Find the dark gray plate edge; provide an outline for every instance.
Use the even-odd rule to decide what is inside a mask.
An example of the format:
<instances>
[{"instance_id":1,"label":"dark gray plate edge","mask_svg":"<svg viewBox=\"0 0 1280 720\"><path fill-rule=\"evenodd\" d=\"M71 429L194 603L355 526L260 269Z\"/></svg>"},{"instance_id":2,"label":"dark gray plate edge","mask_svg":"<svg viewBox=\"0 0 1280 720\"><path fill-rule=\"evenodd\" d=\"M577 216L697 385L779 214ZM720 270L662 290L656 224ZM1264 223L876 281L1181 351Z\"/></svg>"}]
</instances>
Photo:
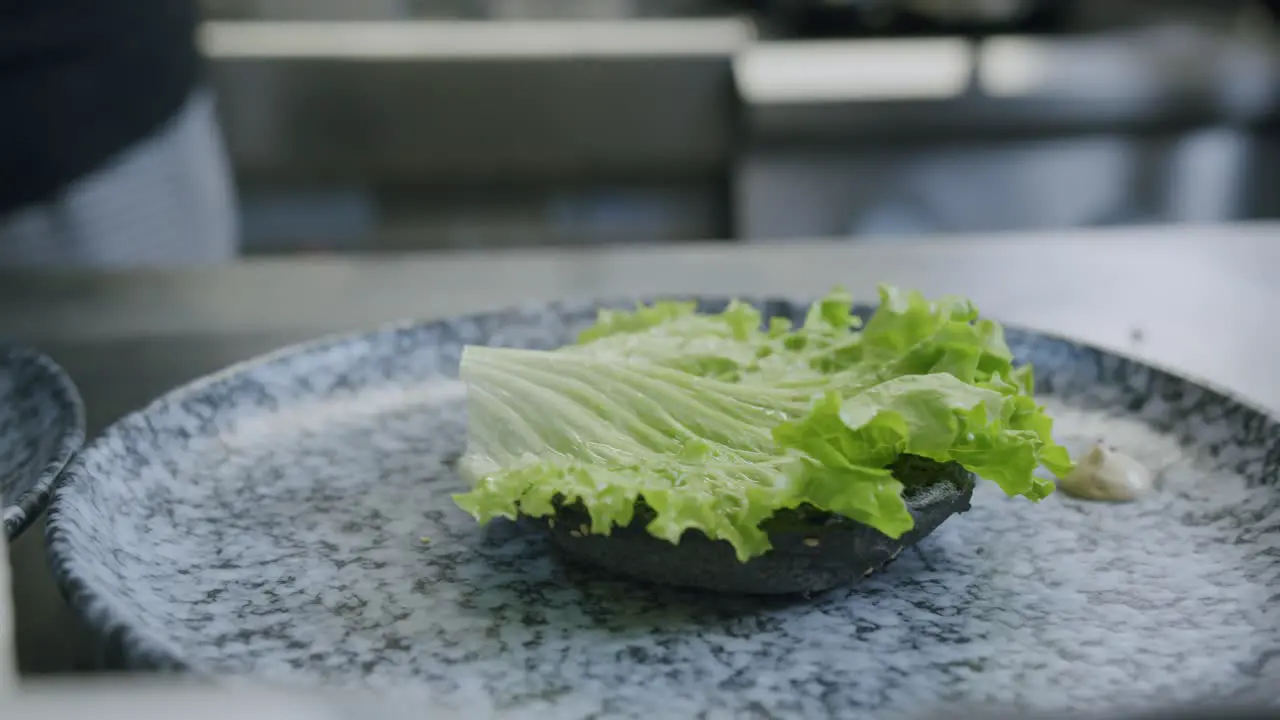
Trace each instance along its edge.
<instances>
[{"instance_id":1,"label":"dark gray plate edge","mask_svg":"<svg viewBox=\"0 0 1280 720\"><path fill-rule=\"evenodd\" d=\"M0 351L23 362L29 363L48 380L53 401L67 418L53 449L53 454L41 472L34 486L17 497L14 502L2 509L7 540L11 544L39 517L49 503L61 472L85 443L86 436L86 410L78 388L67 372L50 357L28 346L11 342L0 342Z\"/></svg>"},{"instance_id":2,"label":"dark gray plate edge","mask_svg":"<svg viewBox=\"0 0 1280 720\"><path fill-rule=\"evenodd\" d=\"M55 581L79 621L96 637L104 669L158 673L186 673L218 682L218 675L211 669L182 660L180 650L128 625L119 609L99 596L71 570L60 514L60 497L70 492L78 482L86 481L82 456L113 431L116 425L145 416L153 407L202 390L228 377L310 354L412 328L484 318L511 312L558 311L589 306L617 308L634 306L637 300L617 297L515 305L486 311L431 319L398 319L361 331L336 333L289 345L234 364L181 385L113 423L71 458L61 471L50 502L46 530L47 555ZM1201 388L1213 400L1241 410L1272 424L1280 423L1277 414L1218 385L1125 353L1096 346L1062 335L1001 323L1014 346L1019 336L1050 342L1069 350L1099 357L1114 357L1131 367L1149 369L1159 380L1173 380ZM1258 688L1210 699L1229 706L1260 704L1269 707L1280 702L1280 692ZM771 296L766 297L743 295L738 297L764 308L766 317L779 308L794 308L807 302ZM715 306L729 302L735 296L672 294L660 296L665 300L697 301ZM875 306L859 303L854 311L865 316ZM653 298L645 297L639 300L649 303Z\"/></svg>"}]
</instances>

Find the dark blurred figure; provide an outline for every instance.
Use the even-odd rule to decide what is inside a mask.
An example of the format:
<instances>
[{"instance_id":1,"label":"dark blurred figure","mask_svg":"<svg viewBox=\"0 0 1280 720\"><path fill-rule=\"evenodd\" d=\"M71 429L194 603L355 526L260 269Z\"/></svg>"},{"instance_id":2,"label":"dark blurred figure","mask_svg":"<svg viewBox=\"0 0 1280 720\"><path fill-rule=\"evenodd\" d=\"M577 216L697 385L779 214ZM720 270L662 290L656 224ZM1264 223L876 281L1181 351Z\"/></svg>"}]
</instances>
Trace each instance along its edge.
<instances>
[{"instance_id":1,"label":"dark blurred figure","mask_svg":"<svg viewBox=\"0 0 1280 720\"><path fill-rule=\"evenodd\" d=\"M195 38L198 12L194 0L0 0L0 268L174 266L228 261L236 253L235 201L210 95L203 87L202 65Z\"/></svg>"}]
</instances>

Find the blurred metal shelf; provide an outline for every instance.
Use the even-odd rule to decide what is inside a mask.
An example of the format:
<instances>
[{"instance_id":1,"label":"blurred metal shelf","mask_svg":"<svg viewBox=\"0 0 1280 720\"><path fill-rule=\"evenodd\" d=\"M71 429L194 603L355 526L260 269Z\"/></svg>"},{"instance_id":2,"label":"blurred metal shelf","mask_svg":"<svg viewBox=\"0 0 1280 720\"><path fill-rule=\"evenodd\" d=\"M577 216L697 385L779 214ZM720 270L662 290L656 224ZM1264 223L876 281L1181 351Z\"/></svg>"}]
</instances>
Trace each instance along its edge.
<instances>
[{"instance_id":1,"label":"blurred metal shelf","mask_svg":"<svg viewBox=\"0 0 1280 720\"><path fill-rule=\"evenodd\" d=\"M1063 37L950 38L755 44L735 59L735 82L742 102L741 147L735 158L733 200L735 235L756 240L824 234L886 240L905 234L1009 231L1170 222L1222 222L1280 215L1280 196L1273 181L1280 154L1273 127L1280 108L1280 52L1267 36L1181 23Z\"/></svg>"},{"instance_id":2,"label":"blurred metal shelf","mask_svg":"<svg viewBox=\"0 0 1280 720\"><path fill-rule=\"evenodd\" d=\"M762 42L747 48L734 60L734 75L749 138L792 143L815 139L863 142L908 136L955 137L1033 135L1104 130L1111 132L1218 122L1252 124L1272 119L1280 106L1280 54L1273 43L1181 26L1056 38L1007 36L974 41L956 38L807 42Z\"/></svg>"},{"instance_id":3,"label":"blurred metal shelf","mask_svg":"<svg viewBox=\"0 0 1280 720\"><path fill-rule=\"evenodd\" d=\"M742 6L738 0L199 0L205 17L217 20L337 20L341 21L442 19L447 20L585 19L684 18L724 14Z\"/></svg>"},{"instance_id":4,"label":"blurred metal shelf","mask_svg":"<svg viewBox=\"0 0 1280 720\"><path fill-rule=\"evenodd\" d=\"M201 31L233 163L241 177L256 180L376 182L452 182L614 176L666 176L724 170L729 158L735 104L731 75L732 58L752 39L753 29L747 20L729 18L717 20L521 21L291 22L208 22Z\"/></svg>"},{"instance_id":5,"label":"blurred metal shelf","mask_svg":"<svg viewBox=\"0 0 1280 720\"><path fill-rule=\"evenodd\" d=\"M535 20L501 19L536 14L533 0L462 0L433 7L444 16L468 8L474 20L247 20L206 22L201 32L231 157L244 194L246 241L251 252L479 247L831 235L872 236L908 232L973 232L1173 221L1216 222L1280 215L1280 194L1273 190L1280 154L1274 131L1280 105L1280 50L1267 23L1167 21L1094 29L1080 35L806 41L761 40L749 16L693 16L713 6L710 0L612 0L585 20L585 0L568 0ZM399 0L363 6L364 16L419 17L425 8ZM355 5L327 1L311 8L309 17L341 16ZM661 4L675 17L636 19L636 7L657 13Z\"/></svg>"}]
</instances>

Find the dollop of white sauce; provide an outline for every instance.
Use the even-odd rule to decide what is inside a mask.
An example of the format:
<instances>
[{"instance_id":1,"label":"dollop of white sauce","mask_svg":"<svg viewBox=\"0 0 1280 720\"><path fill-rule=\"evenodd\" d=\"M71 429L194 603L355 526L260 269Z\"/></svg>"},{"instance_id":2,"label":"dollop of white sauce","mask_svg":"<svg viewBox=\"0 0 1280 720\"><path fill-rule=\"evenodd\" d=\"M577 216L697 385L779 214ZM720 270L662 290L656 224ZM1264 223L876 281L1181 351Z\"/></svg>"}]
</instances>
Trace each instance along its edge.
<instances>
[{"instance_id":1,"label":"dollop of white sauce","mask_svg":"<svg viewBox=\"0 0 1280 720\"><path fill-rule=\"evenodd\" d=\"M1154 487L1152 475L1141 463L1114 449L1100 443L1093 446L1085 456L1080 459L1072 472L1058 482L1058 487L1067 494L1081 499L1118 502L1133 501L1150 492Z\"/></svg>"}]
</instances>

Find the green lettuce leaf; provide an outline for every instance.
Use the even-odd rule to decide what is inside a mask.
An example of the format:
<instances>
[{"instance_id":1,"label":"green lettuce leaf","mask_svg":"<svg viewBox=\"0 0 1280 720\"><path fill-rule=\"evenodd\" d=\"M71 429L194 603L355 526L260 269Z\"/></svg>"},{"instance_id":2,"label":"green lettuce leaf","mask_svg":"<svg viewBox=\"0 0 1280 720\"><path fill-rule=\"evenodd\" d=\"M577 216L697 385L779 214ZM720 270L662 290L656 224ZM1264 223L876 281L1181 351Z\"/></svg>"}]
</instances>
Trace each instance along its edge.
<instances>
[{"instance_id":1,"label":"green lettuce leaf","mask_svg":"<svg viewBox=\"0 0 1280 720\"><path fill-rule=\"evenodd\" d=\"M771 548L761 524L780 510L808 507L843 515L897 538L913 527L900 483L886 468L903 453L958 463L1013 495L1037 501L1051 493L1054 483L1036 476L1039 467L1061 476L1072 469L1070 457L1052 440L1052 422L1030 395L1033 383L1030 367L1015 368L1000 325L981 318L969 301L949 297L934 301L885 287L878 310L861 330L849 295L838 289L813 305L800 329L779 318L766 324L753 306L735 301L721 314L699 314L691 303L658 303L631 311L601 310L597 323L582 333L578 344L550 352L473 346L464 350L460 373L468 388L469 438L461 468L473 486L454 500L482 523L496 517L553 516L558 505L580 504L591 517L589 532L603 534L632 522L641 503L653 512L647 531L674 544L689 529L732 544L742 562Z\"/></svg>"}]
</instances>

